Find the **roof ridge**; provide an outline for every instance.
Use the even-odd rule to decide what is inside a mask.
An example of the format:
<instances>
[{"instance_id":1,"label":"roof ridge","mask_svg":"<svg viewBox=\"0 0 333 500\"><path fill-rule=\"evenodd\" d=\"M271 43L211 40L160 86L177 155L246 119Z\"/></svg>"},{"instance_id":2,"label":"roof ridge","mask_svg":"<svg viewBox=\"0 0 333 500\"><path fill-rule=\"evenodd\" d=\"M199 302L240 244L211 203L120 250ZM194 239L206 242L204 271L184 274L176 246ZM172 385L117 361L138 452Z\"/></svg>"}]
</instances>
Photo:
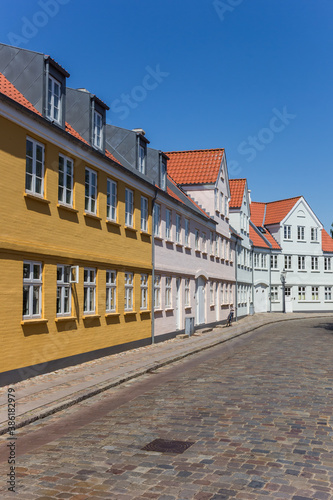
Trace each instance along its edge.
<instances>
[{"instance_id":1,"label":"roof ridge","mask_svg":"<svg viewBox=\"0 0 333 500\"><path fill-rule=\"evenodd\" d=\"M203 152L220 151L225 151L225 149L223 148L213 148L209 149L200 149L184 150L174 151L170 151L164 152L167 154L179 153L186 154L184 153L199 152Z\"/></svg>"}]
</instances>

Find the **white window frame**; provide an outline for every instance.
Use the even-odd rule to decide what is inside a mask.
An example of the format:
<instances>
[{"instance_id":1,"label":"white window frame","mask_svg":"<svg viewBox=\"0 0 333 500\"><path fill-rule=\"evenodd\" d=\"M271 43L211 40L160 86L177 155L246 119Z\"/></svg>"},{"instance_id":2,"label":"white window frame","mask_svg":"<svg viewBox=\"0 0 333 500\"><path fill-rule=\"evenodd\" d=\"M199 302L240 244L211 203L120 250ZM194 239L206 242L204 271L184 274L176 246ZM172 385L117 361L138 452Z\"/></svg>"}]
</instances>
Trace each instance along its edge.
<instances>
[{"instance_id":1,"label":"white window frame","mask_svg":"<svg viewBox=\"0 0 333 500\"><path fill-rule=\"evenodd\" d=\"M287 240L291 240L292 238L292 226L290 225L284 225L284 239Z\"/></svg>"},{"instance_id":2,"label":"white window frame","mask_svg":"<svg viewBox=\"0 0 333 500\"><path fill-rule=\"evenodd\" d=\"M284 258L284 265L285 263L284 268L287 270L291 270L292 268L292 256L290 255L285 255Z\"/></svg>"},{"instance_id":3,"label":"white window frame","mask_svg":"<svg viewBox=\"0 0 333 500\"><path fill-rule=\"evenodd\" d=\"M141 144L139 144L139 150L138 167L138 171L143 174L145 174L146 166L146 147Z\"/></svg>"},{"instance_id":4,"label":"white window frame","mask_svg":"<svg viewBox=\"0 0 333 500\"><path fill-rule=\"evenodd\" d=\"M165 279L165 308L168 309L172 308L172 277L168 276L166 276Z\"/></svg>"},{"instance_id":5,"label":"white window frame","mask_svg":"<svg viewBox=\"0 0 333 500\"><path fill-rule=\"evenodd\" d=\"M312 286L311 288L311 292L312 300L315 301L319 301L319 287L317 286Z\"/></svg>"},{"instance_id":6,"label":"white window frame","mask_svg":"<svg viewBox=\"0 0 333 500\"><path fill-rule=\"evenodd\" d=\"M290 286L285 286L285 296L291 297L292 293L291 292L292 287Z\"/></svg>"},{"instance_id":7,"label":"white window frame","mask_svg":"<svg viewBox=\"0 0 333 500\"><path fill-rule=\"evenodd\" d=\"M101 150L102 149L103 139L103 118L102 114L95 110L94 109L93 126L93 146Z\"/></svg>"},{"instance_id":8,"label":"white window frame","mask_svg":"<svg viewBox=\"0 0 333 500\"><path fill-rule=\"evenodd\" d=\"M224 213L225 217L228 217L229 215L228 211L229 205L229 201L227 196L225 195L224 201L225 203L225 208Z\"/></svg>"},{"instance_id":9,"label":"white window frame","mask_svg":"<svg viewBox=\"0 0 333 500\"><path fill-rule=\"evenodd\" d=\"M299 271L303 271L306 270L305 257L306 256L298 256L298 269Z\"/></svg>"},{"instance_id":10,"label":"white window frame","mask_svg":"<svg viewBox=\"0 0 333 500\"><path fill-rule=\"evenodd\" d=\"M190 280L189 278L185 278L184 286L185 298L185 307L190 307Z\"/></svg>"},{"instance_id":11,"label":"white window frame","mask_svg":"<svg viewBox=\"0 0 333 500\"><path fill-rule=\"evenodd\" d=\"M332 287L330 286L326 286L325 289L325 301L332 301Z\"/></svg>"},{"instance_id":12,"label":"white window frame","mask_svg":"<svg viewBox=\"0 0 333 500\"><path fill-rule=\"evenodd\" d=\"M219 191L216 187L214 190L214 201L215 211L218 211L218 195Z\"/></svg>"},{"instance_id":13,"label":"white window frame","mask_svg":"<svg viewBox=\"0 0 333 500\"><path fill-rule=\"evenodd\" d=\"M224 196L222 192L220 192L219 206L219 210L221 214L223 214L224 204Z\"/></svg>"},{"instance_id":14,"label":"white window frame","mask_svg":"<svg viewBox=\"0 0 333 500\"><path fill-rule=\"evenodd\" d=\"M117 183L111 179L107 179L107 220L109 220L115 222L117 221Z\"/></svg>"},{"instance_id":15,"label":"white window frame","mask_svg":"<svg viewBox=\"0 0 333 500\"><path fill-rule=\"evenodd\" d=\"M71 270L71 266L65 265L57 265L57 296L56 315L62 317L71 316L71 286L70 282ZM66 307L65 308L66 300L68 301L68 311L65 311ZM60 272L62 278L58 279L58 272ZM67 274L67 279L65 278ZM59 299L59 304L57 303Z\"/></svg>"},{"instance_id":16,"label":"white window frame","mask_svg":"<svg viewBox=\"0 0 333 500\"><path fill-rule=\"evenodd\" d=\"M176 243L181 244L181 215L176 213Z\"/></svg>"},{"instance_id":17,"label":"white window frame","mask_svg":"<svg viewBox=\"0 0 333 500\"><path fill-rule=\"evenodd\" d=\"M97 172L85 166L85 212L91 214L96 215L97 211Z\"/></svg>"},{"instance_id":18,"label":"white window frame","mask_svg":"<svg viewBox=\"0 0 333 500\"><path fill-rule=\"evenodd\" d=\"M167 165L165 160L163 159L162 158L161 165L161 174L160 185L161 189L165 191L166 189L167 170Z\"/></svg>"},{"instance_id":19,"label":"white window frame","mask_svg":"<svg viewBox=\"0 0 333 500\"><path fill-rule=\"evenodd\" d=\"M147 310L148 306L148 275L146 274L141 274L140 279L140 309L143 310Z\"/></svg>"},{"instance_id":20,"label":"white window frame","mask_svg":"<svg viewBox=\"0 0 333 500\"><path fill-rule=\"evenodd\" d=\"M25 188L25 192L36 196L43 197L44 193L44 166L45 150L44 145L27 136L26 141L26 171ZM28 155L28 142L32 143L32 156ZM41 159L37 159L37 152L41 151ZM28 188L28 179L31 180L31 189ZM30 166L31 166L31 172L28 171ZM38 191L38 184L40 189ZM38 170L42 170L39 172Z\"/></svg>"},{"instance_id":21,"label":"white window frame","mask_svg":"<svg viewBox=\"0 0 333 500\"><path fill-rule=\"evenodd\" d=\"M311 227L311 242L317 242L318 240L318 228L316 227Z\"/></svg>"},{"instance_id":22,"label":"white window frame","mask_svg":"<svg viewBox=\"0 0 333 500\"><path fill-rule=\"evenodd\" d=\"M317 256L312 256L311 259L311 270L314 271L318 271L319 269L319 265L318 260L319 260Z\"/></svg>"},{"instance_id":23,"label":"white window frame","mask_svg":"<svg viewBox=\"0 0 333 500\"><path fill-rule=\"evenodd\" d=\"M134 194L133 190L126 188L125 189L125 226L132 228L134 224Z\"/></svg>"},{"instance_id":24,"label":"white window frame","mask_svg":"<svg viewBox=\"0 0 333 500\"><path fill-rule=\"evenodd\" d=\"M159 275L155 275L154 278L154 310L158 310L161 309L161 276Z\"/></svg>"},{"instance_id":25,"label":"white window frame","mask_svg":"<svg viewBox=\"0 0 333 500\"><path fill-rule=\"evenodd\" d=\"M153 215L154 236L156 237L160 237L161 216L161 207L159 204L155 204L154 206Z\"/></svg>"},{"instance_id":26,"label":"white window frame","mask_svg":"<svg viewBox=\"0 0 333 500\"><path fill-rule=\"evenodd\" d=\"M214 281L210 281L210 306L214 306L215 304L215 300L214 285Z\"/></svg>"},{"instance_id":27,"label":"white window frame","mask_svg":"<svg viewBox=\"0 0 333 500\"><path fill-rule=\"evenodd\" d=\"M300 241L305 241L305 226L297 226L297 240Z\"/></svg>"},{"instance_id":28,"label":"white window frame","mask_svg":"<svg viewBox=\"0 0 333 500\"><path fill-rule=\"evenodd\" d=\"M276 255L271 255L271 269L278 269L278 256Z\"/></svg>"},{"instance_id":29,"label":"white window frame","mask_svg":"<svg viewBox=\"0 0 333 500\"><path fill-rule=\"evenodd\" d=\"M271 301L274 302L278 302L279 300L279 287L277 286L272 286L271 289Z\"/></svg>"},{"instance_id":30,"label":"white window frame","mask_svg":"<svg viewBox=\"0 0 333 500\"><path fill-rule=\"evenodd\" d=\"M24 309L22 315L23 319L30 319L41 318L42 308L42 263L33 261L23 261L23 303L24 301L24 289L28 289L27 292L27 312L28 313L24 314ZM24 277L25 266L29 266L29 277ZM35 271L38 267L38 277L35 276ZM37 292L37 303L35 302L36 294L34 297L34 292Z\"/></svg>"},{"instance_id":31,"label":"white window frame","mask_svg":"<svg viewBox=\"0 0 333 500\"><path fill-rule=\"evenodd\" d=\"M185 219L185 244L188 248L190 245L189 246L190 229L190 223L189 219Z\"/></svg>"},{"instance_id":32,"label":"white window frame","mask_svg":"<svg viewBox=\"0 0 333 500\"><path fill-rule=\"evenodd\" d=\"M73 165L73 160L65 155L59 154L58 177L58 202L66 206L73 207L73 174L74 170Z\"/></svg>"},{"instance_id":33,"label":"white window frame","mask_svg":"<svg viewBox=\"0 0 333 500\"><path fill-rule=\"evenodd\" d=\"M299 286L298 289L298 301L305 301L306 299L306 287L304 286Z\"/></svg>"},{"instance_id":34,"label":"white window frame","mask_svg":"<svg viewBox=\"0 0 333 500\"><path fill-rule=\"evenodd\" d=\"M52 76L50 74L48 77L48 98L47 115L49 119L59 124L61 123L61 104L62 96L61 83ZM60 89L59 90L59 95L57 95L56 88ZM58 103L55 102L58 98Z\"/></svg>"},{"instance_id":35,"label":"white window frame","mask_svg":"<svg viewBox=\"0 0 333 500\"><path fill-rule=\"evenodd\" d=\"M117 308L117 272L114 270L107 270L106 273L106 312L116 312Z\"/></svg>"},{"instance_id":36,"label":"white window frame","mask_svg":"<svg viewBox=\"0 0 333 500\"><path fill-rule=\"evenodd\" d=\"M148 200L146 197L142 196L141 197L141 219L140 217L141 222L140 223L141 231L146 232L148 232Z\"/></svg>"},{"instance_id":37,"label":"white window frame","mask_svg":"<svg viewBox=\"0 0 333 500\"><path fill-rule=\"evenodd\" d=\"M133 311L134 306L133 297L134 284L133 277L133 273L129 272L125 272L124 277L124 312Z\"/></svg>"},{"instance_id":38,"label":"white window frame","mask_svg":"<svg viewBox=\"0 0 333 500\"><path fill-rule=\"evenodd\" d=\"M200 251L200 231L197 229L195 229L195 249L196 251Z\"/></svg>"},{"instance_id":39,"label":"white window frame","mask_svg":"<svg viewBox=\"0 0 333 500\"><path fill-rule=\"evenodd\" d=\"M332 269L331 261L331 257L324 257L324 270L327 271L331 271Z\"/></svg>"},{"instance_id":40,"label":"white window frame","mask_svg":"<svg viewBox=\"0 0 333 500\"><path fill-rule=\"evenodd\" d=\"M83 311L85 315L94 314L96 313L96 268L92 268L84 268L84 302ZM89 299L89 304L87 303Z\"/></svg>"},{"instance_id":41,"label":"white window frame","mask_svg":"<svg viewBox=\"0 0 333 500\"><path fill-rule=\"evenodd\" d=\"M172 229L172 214L171 210L166 208L165 213L165 238L167 241L171 241Z\"/></svg>"}]
</instances>

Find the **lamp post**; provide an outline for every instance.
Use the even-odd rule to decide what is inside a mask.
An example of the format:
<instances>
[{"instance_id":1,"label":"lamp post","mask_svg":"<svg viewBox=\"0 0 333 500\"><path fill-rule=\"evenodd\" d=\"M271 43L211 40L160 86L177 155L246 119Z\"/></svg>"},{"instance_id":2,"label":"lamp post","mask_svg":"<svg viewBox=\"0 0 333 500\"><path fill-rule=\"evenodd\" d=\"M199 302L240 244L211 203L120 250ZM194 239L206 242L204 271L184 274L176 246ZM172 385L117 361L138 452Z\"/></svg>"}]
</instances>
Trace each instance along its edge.
<instances>
[{"instance_id":1,"label":"lamp post","mask_svg":"<svg viewBox=\"0 0 333 500\"><path fill-rule=\"evenodd\" d=\"M286 279L287 271L284 269L283 269L280 276L281 281L282 285L282 293L283 307L283 311L281 312L285 313L286 312L285 307L285 289Z\"/></svg>"}]
</instances>

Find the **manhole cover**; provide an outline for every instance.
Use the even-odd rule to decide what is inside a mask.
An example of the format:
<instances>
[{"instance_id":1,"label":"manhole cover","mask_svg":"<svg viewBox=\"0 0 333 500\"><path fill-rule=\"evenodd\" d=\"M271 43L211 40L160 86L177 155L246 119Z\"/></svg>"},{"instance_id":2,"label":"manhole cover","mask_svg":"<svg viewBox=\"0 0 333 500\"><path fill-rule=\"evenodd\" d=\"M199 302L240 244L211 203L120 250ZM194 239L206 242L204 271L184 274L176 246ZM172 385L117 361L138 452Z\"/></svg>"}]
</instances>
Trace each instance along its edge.
<instances>
[{"instance_id":1,"label":"manhole cover","mask_svg":"<svg viewBox=\"0 0 333 500\"><path fill-rule=\"evenodd\" d=\"M155 439L142 448L142 450L149 451L159 452L164 453L181 454L194 444L194 442L185 441L169 440L159 439Z\"/></svg>"}]
</instances>

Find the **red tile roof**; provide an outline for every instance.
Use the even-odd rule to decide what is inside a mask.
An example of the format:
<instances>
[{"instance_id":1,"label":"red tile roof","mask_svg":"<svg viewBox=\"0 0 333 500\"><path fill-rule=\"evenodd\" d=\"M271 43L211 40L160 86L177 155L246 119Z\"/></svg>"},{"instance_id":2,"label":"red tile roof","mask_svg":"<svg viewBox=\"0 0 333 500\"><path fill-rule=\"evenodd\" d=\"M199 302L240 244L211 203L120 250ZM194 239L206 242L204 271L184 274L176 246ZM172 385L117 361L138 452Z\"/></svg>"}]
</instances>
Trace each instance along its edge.
<instances>
[{"instance_id":1,"label":"red tile roof","mask_svg":"<svg viewBox=\"0 0 333 500\"><path fill-rule=\"evenodd\" d=\"M86 144L89 145L89 144L86 140L82 138L80 134L74 130L72 126L66 122L66 131L71 134L71 135L75 137Z\"/></svg>"},{"instance_id":2,"label":"red tile roof","mask_svg":"<svg viewBox=\"0 0 333 500\"><path fill-rule=\"evenodd\" d=\"M257 233L254 228L250 225L249 229L250 239L255 247L266 248L268 248L269 250L270 247L262 236Z\"/></svg>"},{"instance_id":3,"label":"red tile roof","mask_svg":"<svg viewBox=\"0 0 333 500\"><path fill-rule=\"evenodd\" d=\"M250 218L254 225L259 226L264 226L264 217L265 213L266 205L265 203L257 202L251 202L250 208L251 216Z\"/></svg>"},{"instance_id":4,"label":"red tile roof","mask_svg":"<svg viewBox=\"0 0 333 500\"><path fill-rule=\"evenodd\" d=\"M1 72L0 74L0 92L6 96L27 108L41 116L41 114L16 88Z\"/></svg>"},{"instance_id":5,"label":"red tile roof","mask_svg":"<svg viewBox=\"0 0 333 500\"><path fill-rule=\"evenodd\" d=\"M121 165L118 160L114 157L110 151L106 150L105 151L105 156L112 160L118 164Z\"/></svg>"},{"instance_id":6,"label":"red tile roof","mask_svg":"<svg viewBox=\"0 0 333 500\"><path fill-rule=\"evenodd\" d=\"M216 182L220 168L224 152L224 149L218 149L200 150L180 151L168 152L165 154L169 157L167 169L170 174L176 183L183 185L202 184L210 184Z\"/></svg>"},{"instance_id":7,"label":"red tile roof","mask_svg":"<svg viewBox=\"0 0 333 500\"><path fill-rule=\"evenodd\" d=\"M267 229L266 232L264 235L265 237L269 242L271 244L273 249L281 250L281 248L277 241L275 239L272 235Z\"/></svg>"},{"instance_id":8,"label":"red tile roof","mask_svg":"<svg viewBox=\"0 0 333 500\"><path fill-rule=\"evenodd\" d=\"M333 252L333 240L327 232L323 228L322 233L322 250L325 252Z\"/></svg>"},{"instance_id":9,"label":"red tile roof","mask_svg":"<svg viewBox=\"0 0 333 500\"><path fill-rule=\"evenodd\" d=\"M294 206L301 197L297 197L271 202L266 204L266 214L264 223L267 225L280 223L286 216Z\"/></svg>"},{"instance_id":10,"label":"red tile roof","mask_svg":"<svg viewBox=\"0 0 333 500\"><path fill-rule=\"evenodd\" d=\"M246 186L246 179L231 179L233 180L229 180L230 192L231 198L229 203L229 207L232 208L237 208L241 207L243 199L245 186Z\"/></svg>"}]
</instances>

